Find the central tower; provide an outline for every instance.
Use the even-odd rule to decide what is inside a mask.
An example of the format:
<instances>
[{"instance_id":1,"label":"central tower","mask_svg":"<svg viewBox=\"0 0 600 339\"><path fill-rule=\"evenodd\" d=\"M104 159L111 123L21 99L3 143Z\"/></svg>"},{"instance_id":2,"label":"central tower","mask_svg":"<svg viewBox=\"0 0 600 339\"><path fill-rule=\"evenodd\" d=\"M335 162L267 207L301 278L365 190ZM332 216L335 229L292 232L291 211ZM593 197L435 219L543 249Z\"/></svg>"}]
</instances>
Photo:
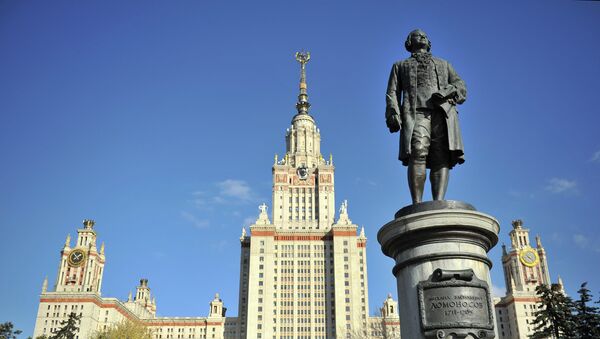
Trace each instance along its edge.
<instances>
[{"instance_id":1,"label":"central tower","mask_svg":"<svg viewBox=\"0 0 600 339\"><path fill-rule=\"evenodd\" d=\"M308 100L306 77L306 65L310 59L310 53L300 53L296 53L296 60L301 64L301 75L300 79L298 101L296 105L297 113L293 118L290 126L286 131L286 153L281 160L276 154L273 169L273 221L279 229L314 229L327 230L333 222L335 197L334 196L334 168L331 155L328 161L324 160L320 149L321 136L313 118L308 112L310 107Z\"/></svg>"},{"instance_id":2,"label":"central tower","mask_svg":"<svg viewBox=\"0 0 600 339\"><path fill-rule=\"evenodd\" d=\"M334 169L331 155L328 160L323 159L320 148L321 136L313 118L309 113L310 104L308 100L306 76L306 65L310 58L310 53L296 53L296 59L300 64L301 71L297 110L285 135L286 153L281 159L276 154L272 169L273 179L272 212L270 220L265 203L260 206L260 214L254 224L250 226L250 235L244 229L240 239L241 245L238 332L238 338L298 339L311 338L315 339L342 338L356 334L367 335L369 322L366 258L366 238L363 231L358 234L358 227L349 219L347 201L342 202L338 220L335 220Z\"/></svg>"}]
</instances>

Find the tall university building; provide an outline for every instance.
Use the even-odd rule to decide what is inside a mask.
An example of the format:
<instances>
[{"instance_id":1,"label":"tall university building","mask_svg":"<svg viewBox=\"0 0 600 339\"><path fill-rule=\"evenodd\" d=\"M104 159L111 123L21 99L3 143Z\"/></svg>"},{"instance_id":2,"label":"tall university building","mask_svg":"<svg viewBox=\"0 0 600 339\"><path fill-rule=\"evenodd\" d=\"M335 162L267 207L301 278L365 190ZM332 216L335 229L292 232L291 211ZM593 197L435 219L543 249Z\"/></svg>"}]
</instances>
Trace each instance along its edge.
<instances>
[{"instance_id":1,"label":"tall university building","mask_svg":"<svg viewBox=\"0 0 600 339\"><path fill-rule=\"evenodd\" d=\"M98 248L94 221L85 219L74 244L68 236L60 255L60 262L54 288L49 291L47 278L43 284L33 337L52 334L72 312L81 316L77 339L88 339L95 333L127 320L148 326L155 339L230 338L266 339L401 338L397 303L389 294L375 316L370 317L365 232L350 220L346 201L342 202L336 219L334 167L332 157L326 160L321 153L321 137L314 118L310 115L305 70L310 55L299 53L297 58L301 65L300 92L296 106L297 112L285 134L286 154L280 159L276 156L273 166L272 209L270 219L265 204L260 206L260 214L248 233L243 229L241 238L238 317L227 317L223 302L217 293L209 304L208 317L156 317L157 305L146 279L141 279L135 294L124 301L100 295L105 262L104 243ZM502 262L507 290L506 297L495 299L496 319L500 339L522 339L532 333L533 310L537 301L534 288L539 284L550 284L547 256L538 236L535 249L530 244L528 231L519 220L512 223L510 251L503 246Z\"/></svg>"},{"instance_id":2,"label":"tall university building","mask_svg":"<svg viewBox=\"0 0 600 339\"><path fill-rule=\"evenodd\" d=\"M273 165L272 208L270 219L265 204L260 206L260 214L248 233L244 229L240 238L241 251L238 317L226 317L224 304L217 294L210 303L208 317L156 317L157 303L151 294L147 279L142 279L134 295L123 301L113 298L101 297L102 276L105 263L104 245L97 249L94 222L86 219L74 245L68 237L61 252L60 265L53 291L48 290L48 281L44 282L33 336L50 335L71 312L82 315L78 339L88 338L93 334L127 319L148 326L156 339L177 338L267 338L272 339L379 338L399 338L398 304L388 295L384 300L378 316L370 316L369 305L366 250L367 240L362 230L349 219L346 200L342 203L336 218L334 167L332 157L326 159L322 156L320 131L309 112L305 67L310 54L298 53L297 58L301 65L300 92L296 106L297 112L285 134L286 154L280 159L276 158Z\"/></svg>"}]
</instances>

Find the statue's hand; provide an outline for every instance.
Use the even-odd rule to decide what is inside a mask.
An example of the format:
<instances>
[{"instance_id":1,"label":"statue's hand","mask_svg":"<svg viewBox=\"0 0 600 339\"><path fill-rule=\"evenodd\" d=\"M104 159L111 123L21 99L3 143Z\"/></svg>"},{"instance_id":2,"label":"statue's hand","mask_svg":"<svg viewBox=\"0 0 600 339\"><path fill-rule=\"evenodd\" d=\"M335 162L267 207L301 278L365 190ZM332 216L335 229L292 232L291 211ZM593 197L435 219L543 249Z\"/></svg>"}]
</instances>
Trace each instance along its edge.
<instances>
[{"instance_id":1,"label":"statue's hand","mask_svg":"<svg viewBox=\"0 0 600 339\"><path fill-rule=\"evenodd\" d=\"M386 120L386 124L390 132L390 133L394 133L400 131L401 127L401 122L399 116L396 114L391 114Z\"/></svg>"}]
</instances>

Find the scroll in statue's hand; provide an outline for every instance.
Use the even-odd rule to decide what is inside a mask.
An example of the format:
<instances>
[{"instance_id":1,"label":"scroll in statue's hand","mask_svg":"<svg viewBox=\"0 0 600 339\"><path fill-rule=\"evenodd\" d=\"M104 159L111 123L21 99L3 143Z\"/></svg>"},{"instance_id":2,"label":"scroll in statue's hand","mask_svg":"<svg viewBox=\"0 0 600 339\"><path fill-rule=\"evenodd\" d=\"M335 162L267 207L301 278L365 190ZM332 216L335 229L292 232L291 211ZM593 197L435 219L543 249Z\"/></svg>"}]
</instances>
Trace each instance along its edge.
<instances>
[{"instance_id":1,"label":"scroll in statue's hand","mask_svg":"<svg viewBox=\"0 0 600 339\"><path fill-rule=\"evenodd\" d=\"M444 101L445 97L441 92L434 92L432 96L436 101L440 102Z\"/></svg>"}]
</instances>

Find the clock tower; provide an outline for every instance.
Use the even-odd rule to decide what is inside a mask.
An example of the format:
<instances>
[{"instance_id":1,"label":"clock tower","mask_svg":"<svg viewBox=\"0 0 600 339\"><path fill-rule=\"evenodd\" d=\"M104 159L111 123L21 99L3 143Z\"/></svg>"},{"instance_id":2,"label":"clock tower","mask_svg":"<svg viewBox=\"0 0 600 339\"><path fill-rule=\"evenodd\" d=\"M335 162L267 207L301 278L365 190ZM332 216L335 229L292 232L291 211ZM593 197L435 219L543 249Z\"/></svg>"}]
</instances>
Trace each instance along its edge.
<instances>
[{"instance_id":1,"label":"clock tower","mask_svg":"<svg viewBox=\"0 0 600 339\"><path fill-rule=\"evenodd\" d=\"M529 229L523 227L523 220L516 220L511 223L513 228L509 234L511 241L511 247L509 252L503 244L502 262L504 271L505 281L508 293L513 292L534 291L538 284L543 284L550 285L551 283L546 254L541 242L541 238L536 235L535 249L530 242L529 233Z\"/></svg>"},{"instance_id":2,"label":"clock tower","mask_svg":"<svg viewBox=\"0 0 600 339\"><path fill-rule=\"evenodd\" d=\"M509 234L511 245L509 250L504 244L502 248L502 262L505 280L506 296L496 299L495 308L499 339L526 339L534 332L532 323L535 318L534 314L537 309L539 300L536 293L536 287L542 284L550 286L551 282L546 252L542 245L540 236L536 236L534 245L530 242L529 229L525 228L522 220L514 220L512 224L512 229ZM563 284L559 277L559 285Z\"/></svg>"},{"instance_id":3,"label":"clock tower","mask_svg":"<svg viewBox=\"0 0 600 339\"><path fill-rule=\"evenodd\" d=\"M83 220L83 228L78 230L78 235L75 243L71 248L71 237L68 235L62 250L60 264L54 290L57 292L94 292L100 294L104 264L105 263L104 248L103 243L98 251L96 244L96 233L94 229L95 222L92 220Z\"/></svg>"}]
</instances>

